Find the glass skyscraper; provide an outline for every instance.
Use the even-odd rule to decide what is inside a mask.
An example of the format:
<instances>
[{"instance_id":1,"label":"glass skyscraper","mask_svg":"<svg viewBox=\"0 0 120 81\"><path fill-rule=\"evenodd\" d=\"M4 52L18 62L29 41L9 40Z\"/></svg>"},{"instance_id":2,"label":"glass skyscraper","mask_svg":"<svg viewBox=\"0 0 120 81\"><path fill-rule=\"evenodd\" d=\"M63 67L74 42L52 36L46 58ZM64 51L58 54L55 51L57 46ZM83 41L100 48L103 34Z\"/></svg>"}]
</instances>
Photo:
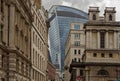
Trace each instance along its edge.
<instances>
[{"instance_id":1,"label":"glass skyscraper","mask_svg":"<svg viewBox=\"0 0 120 81\"><path fill-rule=\"evenodd\" d=\"M83 23L87 22L88 18L88 17L87 13L84 12L80 10L73 8L65 6L55 5L54 6L53 5L49 11L49 16L50 26L49 30L50 46L50 53L52 60L52 61L55 66L63 71L64 67L64 63L65 51L65 45L68 35L70 28L70 23L73 22L79 22Z\"/></svg>"}]
</instances>

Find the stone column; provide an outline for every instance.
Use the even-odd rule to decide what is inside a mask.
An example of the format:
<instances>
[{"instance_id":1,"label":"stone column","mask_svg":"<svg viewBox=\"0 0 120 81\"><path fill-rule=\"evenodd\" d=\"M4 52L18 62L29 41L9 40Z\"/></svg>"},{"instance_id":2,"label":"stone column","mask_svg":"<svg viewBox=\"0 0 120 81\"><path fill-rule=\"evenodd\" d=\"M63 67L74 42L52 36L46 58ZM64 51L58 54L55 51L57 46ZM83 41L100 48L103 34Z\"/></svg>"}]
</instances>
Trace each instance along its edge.
<instances>
[{"instance_id":1,"label":"stone column","mask_svg":"<svg viewBox=\"0 0 120 81\"><path fill-rule=\"evenodd\" d=\"M79 76L80 74L80 69L78 68L76 68L76 76Z\"/></svg>"},{"instance_id":2,"label":"stone column","mask_svg":"<svg viewBox=\"0 0 120 81\"><path fill-rule=\"evenodd\" d=\"M92 31L90 31L90 33L88 34L90 34L89 38L90 42L89 40L90 47L88 48L92 48L93 47L92 44L93 46L92 41Z\"/></svg>"},{"instance_id":3,"label":"stone column","mask_svg":"<svg viewBox=\"0 0 120 81\"><path fill-rule=\"evenodd\" d=\"M9 32L8 27L8 6L4 6L4 24L5 22L4 26L4 30L3 35L4 35L3 37L4 43L5 41L7 45L8 43L8 30Z\"/></svg>"},{"instance_id":4,"label":"stone column","mask_svg":"<svg viewBox=\"0 0 120 81\"><path fill-rule=\"evenodd\" d=\"M90 32L86 31L86 48L89 48L89 33Z\"/></svg>"},{"instance_id":5,"label":"stone column","mask_svg":"<svg viewBox=\"0 0 120 81\"><path fill-rule=\"evenodd\" d=\"M9 53L9 60L8 58L9 66L9 81L16 81L15 77L16 65L16 54L14 53Z\"/></svg>"},{"instance_id":6,"label":"stone column","mask_svg":"<svg viewBox=\"0 0 120 81\"><path fill-rule=\"evenodd\" d=\"M108 38L108 32L106 32L106 34L105 38L106 36L105 40L106 38L105 43L105 48L108 48L108 41L109 43Z\"/></svg>"},{"instance_id":7,"label":"stone column","mask_svg":"<svg viewBox=\"0 0 120 81\"><path fill-rule=\"evenodd\" d=\"M15 33L14 30L15 32L15 21L14 23L15 15L15 8L13 4L11 4L9 10L8 14L9 12L9 30L10 28L9 33L9 43L10 47L14 48L14 39L15 35L14 37Z\"/></svg>"},{"instance_id":8,"label":"stone column","mask_svg":"<svg viewBox=\"0 0 120 81\"><path fill-rule=\"evenodd\" d=\"M86 72L85 76L86 74L85 78L85 81L89 81L89 68L87 66L85 69L85 74Z\"/></svg>"},{"instance_id":9,"label":"stone column","mask_svg":"<svg viewBox=\"0 0 120 81\"><path fill-rule=\"evenodd\" d=\"M119 48L117 46L118 43L116 42L118 41L117 38L117 32L114 32L114 49L115 49Z\"/></svg>"},{"instance_id":10,"label":"stone column","mask_svg":"<svg viewBox=\"0 0 120 81\"><path fill-rule=\"evenodd\" d=\"M97 40L98 38L97 42L98 44L97 45L98 47L96 48L100 48L100 31L98 31L97 34Z\"/></svg>"}]
</instances>

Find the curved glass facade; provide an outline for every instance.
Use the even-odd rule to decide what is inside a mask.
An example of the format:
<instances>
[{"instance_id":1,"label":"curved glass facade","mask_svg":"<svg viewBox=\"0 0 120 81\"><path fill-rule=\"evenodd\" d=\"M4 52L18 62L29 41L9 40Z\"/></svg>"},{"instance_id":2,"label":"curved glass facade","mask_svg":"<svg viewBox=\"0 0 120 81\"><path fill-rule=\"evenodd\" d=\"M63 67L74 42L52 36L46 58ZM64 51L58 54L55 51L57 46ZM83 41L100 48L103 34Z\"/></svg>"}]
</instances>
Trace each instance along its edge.
<instances>
[{"instance_id":1,"label":"curved glass facade","mask_svg":"<svg viewBox=\"0 0 120 81\"><path fill-rule=\"evenodd\" d=\"M80 10L74 8L63 6L56 5L52 7L49 11L50 12L49 16L50 26L49 30L50 46L50 53L52 60L53 64L57 65L57 67L63 71L64 67L64 63L65 51L65 45L68 35L70 28L70 23L75 22L80 22L84 23L87 22L88 18L88 17L87 13L84 12Z\"/></svg>"}]
</instances>

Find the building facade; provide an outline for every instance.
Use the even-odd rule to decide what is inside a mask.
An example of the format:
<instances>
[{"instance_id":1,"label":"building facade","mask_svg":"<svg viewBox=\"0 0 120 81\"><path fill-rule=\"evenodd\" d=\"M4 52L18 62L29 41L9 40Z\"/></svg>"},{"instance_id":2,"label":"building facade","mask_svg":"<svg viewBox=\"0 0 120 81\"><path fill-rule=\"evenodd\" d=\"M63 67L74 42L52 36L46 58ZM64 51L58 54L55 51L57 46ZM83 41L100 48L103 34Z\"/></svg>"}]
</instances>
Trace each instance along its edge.
<instances>
[{"instance_id":1,"label":"building facade","mask_svg":"<svg viewBox=\"0 0 120 81\"><path fill-rule=\"evenodd\" d=\"M65 55L64 66L64 81L70 81L72 75L71 75L69 71L70 67L70 64L75 62L79 63L82 62L82 55L84 54L85 48L85 39L84 41L85 37L85 31L83 27L84 27L84 23L71 23L70 30L66 43ZM73 68L77 71L77 75L79 75L80 71L81 70L77 67Z\"/></svg>"},{"instance_id":2,"label":"building facade","mask_svg":"<svg viewBox=\"0 0 120 81\"><path fill-rule=\"evenodd\" d=\"M29 6L31 5L30 0L24 1L26 0L0 0L0 81L30 81L30 69L31 65L30 58L30 36L31 24L33 20L31 11L30 10L31 7Z\"/></svg>"},{"instance_id":3,"label":"building facade","mask_svg":"<svg viewBox=\"0 0 120 81\"><path fill-rule=\"evenodd\" d=\"M53 64L55 64L57 68L62 69L63 72L64 69L64 65L65 49L65 43L67 39L70 28L70 23L73 22L85 22L87 21L87 17L88 17L86 13L80 10L73 8L65 6L56 5L52 7L49 11L50 15L49 13L50 28L49 30L50 46L50 52L52 59Z\"/></svg>"},{"instance_id":4,"label":"building facade","mask_svg":"<svg viewBox=\"0 0 120 81\"><path fill-rule=\"evenodd\" d=\"M86 81L112 81L119 80L120 78L120 43L119 38L120 40L120 22L117 22L116 19L116 12L115 7L106 7L104 11L104 17L100 17L99 14L99 7L90 7L89 12L89 20L88 22L84 24L85 34L85 49L84 53L82 57L82 62L78 63L77 62L73 63L71 63L70 68L71 69L69 69L72 76L70 81L79 81L77 80ZM79 73L81 74L77 75L77 73L78 71L75 70L76 67L80 69L81 70Z\"/></svg>"},{"instance_id":5,"label":"building facade","mask_svg":"<svg viewBox=\"0 0 120 81\"><path fill-rule=\"evenodd\" d=\"M38 0L33 0L32 2L32 6L31 10L34 18L34 22L32 23L31 34L31 57L32 67L31 72L32 76L31 77L32 81L47 81L47 73L48 57L48 32L47 19L48 15L47 17L47 12L43 7L42 5L41 7L41 2Z\"/></svg>"},{"instance_id":6,"label":"building facade","mask_svg":"<svg viewBox=\"0 0 120 81\"><path fill-rule=\"evenodd\" d=\"M55 76L56 78L56 69L54 65L49 61L48 64L48 81L56 81L55 78L56 80Z\"/></svg>"}]
</instances>

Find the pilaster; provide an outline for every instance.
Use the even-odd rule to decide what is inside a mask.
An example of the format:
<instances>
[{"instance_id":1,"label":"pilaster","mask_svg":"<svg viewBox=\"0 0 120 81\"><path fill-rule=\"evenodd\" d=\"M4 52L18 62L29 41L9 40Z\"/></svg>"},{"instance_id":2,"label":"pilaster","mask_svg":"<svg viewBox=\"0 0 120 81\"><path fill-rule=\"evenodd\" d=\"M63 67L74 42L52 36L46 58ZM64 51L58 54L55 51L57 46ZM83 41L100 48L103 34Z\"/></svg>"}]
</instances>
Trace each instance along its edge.
<instances>
[{"instance_id":1,"label":"pilaster","mask_svg":"<svg viewBox=\"0 0 120 81\"><path fill-rule=\"evenodd\" d=\"M9 70L15 71L16 69L16 54L14 53L9 53L9 60L8 58L9 64Z\"/></svg>"},{"instance_id":2,"label":"pilaster","mask_svg":"<svg viewBox=\"0 0 120 81\"><path fill-rule=\"evenodd\" d=\"M90 46L90 48L94 47L92 45L92 31L90 31L89 33L90 35L89 41L90 40L89 42Z\"/></svg>"},{"instance_id":3,"label":"pilaster","mask_svg":"<svg viewBox=\"0 0 120 81\"><path fill-rule=\"evenodd\" d=\"M15 22L14 21L15 17L14 19L15 15L15 6L12 4L11 3L9 10L8 14L9 12L8 16L9 14L8 18L9 16L8 20L9 18L9 30L10 28L9 33L9 46L13 48L14 48L14 42L15 32L14 34L15 26Z\"/></svg>"},{"instance_id":4,"label":"pilaster","mask_svg":"<svg viewBox=\"0 0 120 81\"><path fill-rule=\"evenodd\" d=\"M114 49L118 48L117 47L117 34L118 33L114 32Z\"/></svg>"},{"instance_id":5,"label":"pilaster","mask_svg":"<svg viewBox=\"0 0 120 81\"><path fill-rule=\"evenodd\" d=\"M85 81L89 81L89 68L87 66L85 69L85 73L86 77L85 75Z\"/></svg>"},{"instance_id":6,"label":"pilaster","mask_svg":"<svg viewBox=\"0 0 120 81\"><path fill-rule=\"evenodd\" d=\"M106 36L105 40L106 38L105 43L105 48L108 48L108 42L109 44L108 39L108 32L106 32L106 34L105 38Z\"/></svg>"},{"instance_id":7,"label":"pilaster","mask_svg":"<svg viewBox=\"0 0 120 81\"><path fill-rule=\"evenodd\" d=\"M98 38L97 42L98 40L97 45L98 47L96 48L100 48L100 31L98 31L97 34L97 40Z\"/></svg>"},{"instance_id":8,"label":"pilaster","mask_svg":"<svg viewBox=\"0 0 120 81\"><path fill-rule=\"evenodd\" d=\"M89 43L90 45L89 41L90 43L89 39L90 41L89 36L89 31L86 31L86 48L89 48L90 47Z\"/></svg>"}]
</instances>

